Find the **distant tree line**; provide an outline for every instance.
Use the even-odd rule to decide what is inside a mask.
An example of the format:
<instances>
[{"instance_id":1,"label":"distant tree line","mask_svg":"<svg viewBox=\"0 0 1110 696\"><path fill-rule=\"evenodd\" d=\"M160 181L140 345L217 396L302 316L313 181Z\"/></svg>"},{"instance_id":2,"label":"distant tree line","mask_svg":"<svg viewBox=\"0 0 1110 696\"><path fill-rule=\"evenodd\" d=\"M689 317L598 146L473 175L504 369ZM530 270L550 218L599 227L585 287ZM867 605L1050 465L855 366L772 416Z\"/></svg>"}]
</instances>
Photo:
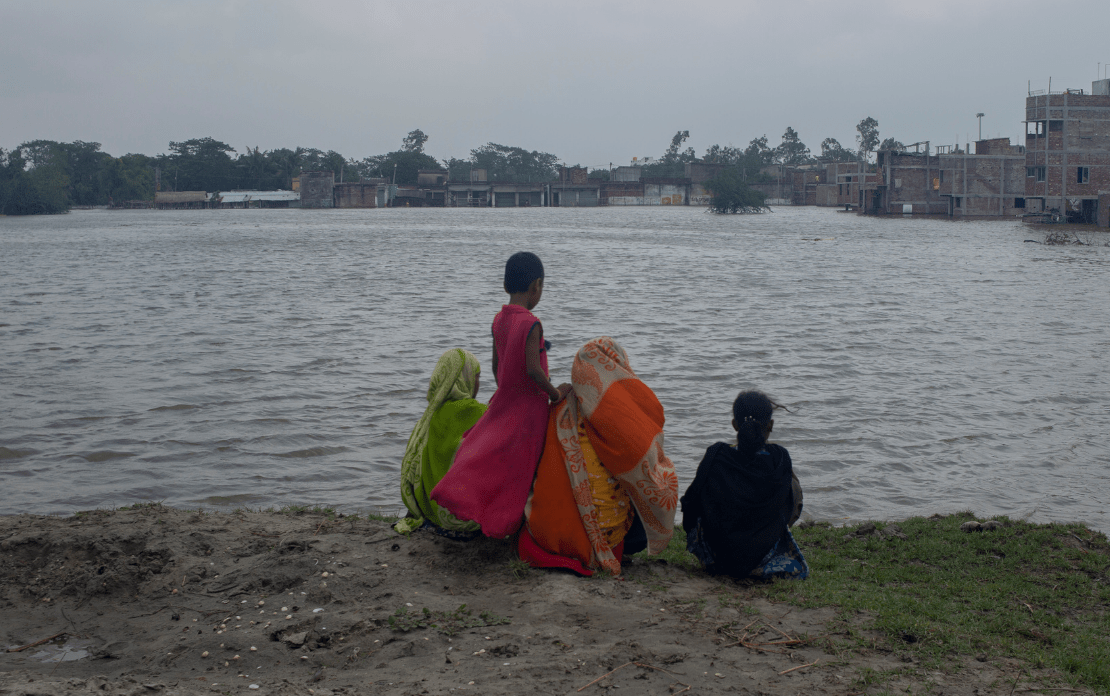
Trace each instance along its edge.
<instances>
[{"instance_id":1,"label":"distant tree line","mask_svg":"<svg viewBox=\"0 0 1110 696\"><path fill-rule=\"evenodd\" d=\"M15 215L65 212L73 206L98 206L153 199L157 183L161 191L289 190L302 171L332 171L337 181L356 181L379 177L400 185L414 185L420 169L446 169L450 181L469 181L473 169L485 169L487 181L534 183L557 179L560 158L553 154L490 142L470 151L470 158L437 160L423 151L429 137L419 128L407 134L398 150L357 160L333 151L299 147L263 151L257 147L246 147L241 153L228 144L209 137L169 143L168 153L158 155L128 154L117 158L100 150L100 143L77 141L66 143L44 140L28 141L9 151L0 148L0 214ZM779 145L771 148L765 135L752 140L746 148L713 145L699 158L692 147L681 148L690 135L688 130L677 131L660 159L643 167L641 177L683 178L686 163L699 162L729 164L742 181L760 181L760 168L770 164L796 165L845 161L865 161L876 148L902 146L890 137L879 146L877 120L867 117L857 127L857 148L849 151L831 137L821 143L819 155L814 156L793 128L788 126ZM590 178L609 179L608 169L594 169Z\"/></svg>"}]
</instances>

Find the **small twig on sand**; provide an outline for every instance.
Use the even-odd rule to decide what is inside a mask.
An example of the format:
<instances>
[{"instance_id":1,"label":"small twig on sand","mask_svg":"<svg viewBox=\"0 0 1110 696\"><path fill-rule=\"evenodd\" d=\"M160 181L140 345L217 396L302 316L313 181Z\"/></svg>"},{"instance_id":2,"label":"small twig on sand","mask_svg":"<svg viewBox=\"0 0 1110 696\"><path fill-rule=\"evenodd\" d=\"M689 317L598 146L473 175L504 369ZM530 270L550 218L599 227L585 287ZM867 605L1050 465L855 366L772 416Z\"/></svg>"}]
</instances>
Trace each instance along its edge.
<instances>
[{"instance_id":1,"label":"small twig on sand","mask_svg":"<svg viewBox=\"0 0 1110 696\"><path fill-rule=\"evenodd\" d=\"M1033 687L1029 688L1024 688L1017 693L1041 691L1062 691L1082 693L1093 693L1089 690L1083 689L1077 689L1061 687Z\"/></svg>"},{"instance_id":2,"label":"small twig on sand","mask_svg":"<svg viewBox=\"0 0 1110 696\"><path fill-rule=\"evenodd\" d=\"M63 631L46 638L40 640L20 647L8 649L5 651L8 653L13 653L20 652L29 648L37 646L46 643L59 637L67 634L67 632Z\"/></svg>"},{"instance_id":3,"label":"small twig on sand","mask_svg":"<svg viewBox=\"0 0 1110 696\"><path fill-rule=\"evenodd\" d=\"M314 532L314 536L318 535L325 524L324 522L321 522L318 527L315 533Z\"/></svg>"},{"instance_id":4,"label":"small twig on sand","mask_svg":"<svg viewBox=\"0 0 1110 696\"><path fill-rule=\"evenodd\" d=\"M1013 696L1016 687L1020 681L1021 677L1024 676L1024 669L1016 677L1009 696Z\"/></svg>"},{"instance_id":5,"label":"small twig on sand","mask_svg":"<svg viewBox=\"0 0 1110 696\"><path fill-rule=\"evenodd\" d=\"M794 637L775 627L770 624L765 622L764 624L783 635L785 638L793 640Z\"/></svg>"},{"instance_id":6,"label":"small twig on sand","mask_svg":"<svg viewBox=\"0 0 1110 696\"><path fill-rule=\"evenodd\" d=\"M692 689L692 685L687 685L681 682L677 682L669 686L672 688L677 685L681 685L687 687L680 691L674 692L673 696L677 696L677 694L683 693Z\"/></svg>"},{"instance_id":7,"label":"small twig on sand","mask_svg":"<svg viewBox=\"0 0 1110 696\"><path fill-rule=\"evenodd\" d=\"M653 666L649 664L638 662L634 662L635 665L645 668L651 669L669 674L673 676L685 676L684 674L671 672L664 669Z\"/></svg>"},{"instance_id":8,"label":"small twig on sand","mask_svg":"<svg viewBox=\"0 0 1110 696\"><path fill-rule=\"evenodd\" d=\"M614 669L608 673L601 676L595 679L589 683L578 689L577 688L577 692L580 692L592 685L602 680L623 668L634 663L628 662Z\"/></svg>"},{"instance_id":9,"label":"small twig on sand","mask_svg":"<svg viewBox=\"0 0 1110 696\"><path fill-rule=\"evenodd\" d=\"M784 675L788 673L808 667L816 665L820 660L815 660L814 662L797 666L777 673L780 675Z\"/></svg>"}]
</instances>

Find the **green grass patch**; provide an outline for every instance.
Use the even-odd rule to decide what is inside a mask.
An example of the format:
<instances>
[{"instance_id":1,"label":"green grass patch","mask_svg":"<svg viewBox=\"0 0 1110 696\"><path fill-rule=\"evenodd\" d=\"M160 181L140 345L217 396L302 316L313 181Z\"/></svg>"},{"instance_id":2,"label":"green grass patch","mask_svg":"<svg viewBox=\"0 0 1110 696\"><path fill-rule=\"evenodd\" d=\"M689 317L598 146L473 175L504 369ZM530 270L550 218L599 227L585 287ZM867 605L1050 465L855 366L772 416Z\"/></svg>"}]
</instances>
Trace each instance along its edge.
<instances>
[{"instance_id":1,"label":"green grass patch","mask_svg":"<svg viewBox=\"0 0 1110 696\"><path fill-rule=\"evenodd\" d=\"M811 571L808 581L781 581L756 588L770 598L805 606L834 606L846 611L862 611L873 617L871 628L881 631L894 649L912 653L927 665L946 667L953 656L1015 657L1034 667L1054 667L1068 683L1110 694L1110 547L1105 536L1078 524L1033 524L998 518L1003 526L993 531L965 533L959 527L973 516L966 514L943 517L913 518L897 524L908 539L878 536L857 537L851 534L859 527L837 528L823 525L793 530Z\"/></svg>"},{"instance_id":2,"label":"green grass patch","mask_svg":"<svg viewBox=\"0 0 1110 696\"><path fill-rule=\"evenodd\" d=\"M1068 684L1110 695L1110 546L1105 535L1078 524L1032 524L999 517L999 529L966 533L959 527L974 516L967 514L914 518L897 523L907 539L879 534L855 536L862 525L836 528L824 523L792 531L810 566L807 581L741 582L717 599L723 605L756 596L806 607L832 607L840 610L831 631L844 631L857 638L858 648L875 647L857 634L859 629L876 630L885 638L883 648L911 655L927 669L957 670L970 658L1018 658L1030 668L1056 670ZM636 554L647 563L663 563L700 572L700 562L685 550L685 533L678 526L667 549L659 555ZM867 686L890 676L876 672L860 675Z\"/></svg>"},{"instance_id":3,"label":"green grass patch","mask_svg":"<svg viewBox=\"0 0 1110 696\"><path fill-rule=\"evenodd\" d=\"M634 558L647 562L664 563L688 570L698 570L702 567L700 561L692 554L686 550L686 535L681 525L675 525L673 534L666 549L658 554L651 555L645 550L633 555Z\"/></svg>"}]
</instances>

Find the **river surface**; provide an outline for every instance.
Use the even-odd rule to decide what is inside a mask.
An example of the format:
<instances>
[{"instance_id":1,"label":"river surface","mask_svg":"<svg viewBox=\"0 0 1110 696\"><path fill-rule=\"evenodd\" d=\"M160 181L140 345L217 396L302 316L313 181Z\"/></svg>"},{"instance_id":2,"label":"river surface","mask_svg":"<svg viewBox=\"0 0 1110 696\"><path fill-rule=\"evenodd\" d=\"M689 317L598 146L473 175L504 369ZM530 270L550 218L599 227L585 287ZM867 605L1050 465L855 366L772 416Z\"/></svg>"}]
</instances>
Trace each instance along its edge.
<instances>
[{"instance_id":1,"label":"river surface","mask_svg":"<svg viewBox=\"0 0 1110 696\"><path fill-rule=\"evenodd\" d=\"M134 211L77 211L61 216L0 219L0 513L63 513L153 500L186 507L330 505L349 511L397 511L399 463L409 434L424 406L428 377L440 353L455 346L472 349L483 362L483 401L491 395L490 322L506 298L500 284L506 257L522 248L538 252L548 269L544 298L536 309L549 339L553 382L567 381L574 350L595 335L612 335L627 348L633 367L666 407L666 451L686 487L707 445L731 437L730 402L741 388L762 388L794 411L777 415L773 439L789 448L804 488L806 516L829 520L888 519L966 510L1035 520L1075 520L1110 529L1110 247L1050 247L1022 242L1044 232L1014 221L959 222L908 218L870 219L829 209L785 208L754 216L713 216L695 208L652 208Z\"/></svg>"}]
</instances>

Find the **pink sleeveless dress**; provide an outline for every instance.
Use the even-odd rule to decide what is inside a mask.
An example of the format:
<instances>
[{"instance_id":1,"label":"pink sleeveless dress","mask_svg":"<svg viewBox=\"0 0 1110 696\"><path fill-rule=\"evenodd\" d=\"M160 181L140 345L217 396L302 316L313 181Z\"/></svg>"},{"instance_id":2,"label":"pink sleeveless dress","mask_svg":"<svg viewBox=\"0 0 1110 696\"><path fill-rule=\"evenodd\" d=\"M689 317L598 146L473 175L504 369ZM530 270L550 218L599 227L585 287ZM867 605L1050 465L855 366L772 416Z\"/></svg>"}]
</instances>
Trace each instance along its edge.
<instances>
[{"instance_id":1,"label":"pink sleeveless dress","mask_svg":"<svg viewBox=\"0 0 1110 696\"><path fill-rule=\"evenodd\" d=\"M464 436L450 469L432 491L430 498L461 520L476 520L485 536L505 539L515 533L522 524L524 508L545 443L549 406L548 396L526 373L525 347L528 334L539 321L529 310L515 305L505 305L493 321L492 329L498 357L497 388L484 415ZM548 373L547 351L541 347L541 363L544 374Z\"/></svg>"}]
</instances>

